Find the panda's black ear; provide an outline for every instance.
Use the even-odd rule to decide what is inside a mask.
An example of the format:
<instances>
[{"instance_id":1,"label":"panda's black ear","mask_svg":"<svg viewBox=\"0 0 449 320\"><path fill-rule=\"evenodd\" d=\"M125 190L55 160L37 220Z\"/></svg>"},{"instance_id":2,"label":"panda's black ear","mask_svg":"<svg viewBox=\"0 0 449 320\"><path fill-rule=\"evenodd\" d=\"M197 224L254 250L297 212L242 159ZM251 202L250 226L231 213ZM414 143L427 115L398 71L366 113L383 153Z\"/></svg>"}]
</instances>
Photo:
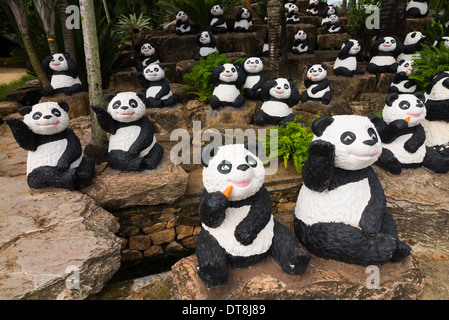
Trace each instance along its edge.
<instances>
[{"instance_id":1,"label":"panda's black ear","mask_svg":"<svg viewBox=\"0 0 449 320\"><path fill-rule=\"evenodd\" d=\"M388 94L386 98L386 102L387 106L392 106L393 102L397 99L398 99L399 96L397 92L393 92L393 93Z\"/></svg>"},{"instance_id":2,"label":"panda's black ear","mask_svg":"<svg viewBox=\"0 0 449 320\"><path fill-rule=\"evenodd\" d=\"M258 58L260 59L262 63L265 63L265 59L262 57Z\"/></svg>"},{"instance_id":3,"label":"panda's black ear","mask_svg":"<svg viewBox=\"0 0 449 320\"><path fill-rule=\"evenodd\" d=\"M425 99L425 95L422 92L418 91L413 94L418 98L418 99L424 103L425 103L426 97Z\"/></svg>"},{"instance_id":4,"label":"panda's black ear","mask_svg":"<svg viewBox=\"0 0 449 320\"><path fill-rule=\"evenodd\" d=\"M244 143L245 150L246 149L255 155L259 158L260 158L263 156L264 152L262 144L259 141L255 140L250 140Z\"/></svg>"},{"instance_id":5,"label":"panda's black ear","mask_svg":"<svg viewBox=\"0 0 449 320\"><path fill-rule=\"evenodd\" d=\"M18 111L20 115L25 116L27 114L31 113L32 109L32 106L24 106L20 108L19 109Z\"/></svg>"},{"instance_id":6,"label":"panda's black ear","mask_svg":"<svg viewBox=\"0 0 449 320\"><path fill-rule=\"evenodd\" d=\"M309 64L307 67L308 71L313 65L313 64Z\"/></svg>"},{"instance_id":7,"label":"panda's black ear","mask_svg":"<svg viewBox=\"0 0 449 320\"><path fill-rule=\"evenodd\" d=\"M218 147L212 143L203 148L201 152L201 162L204 167L208 167L210 160L216 155Z\"/></svg>"},{"instance_id":8,"label":"panda's black ear","mask_svg":"<svg viewBox=\"0 0 449 320\"><path fill-rule=\"evenodd\" d=\"M69 108L69 106L65 101L61 101L59 103L58 101L59 108L60 106L62 110L63 109L66 112L68 112Z\"/></svg>"},{"instance_id":9,"label":"panda's black ear","mask_svg":"<svg viewBox=\"0 0 449 320\"><path fill-rule=\"evenodd\" d=\"M402 58L399 62L399 64L401 64L405 62L404 58L403 60Z\"/></svg>"},{"instance_id":10,"label":"panda's black ear","mask_svg":"<svg viewBox=\"0 0 449 320\"><path fill-rule=\"evenodd\" d=\"M165 65L161 63L159 63L159 65L163 70L165 67Z\"/></svg>"},{"instance_id":11,"label":"panda's black ear","mask_svg":"<svg viewBox=\"0 0 449 320\"><path fill-rule=\"evenodd\" d=\"M325 64L321 64L321 65L325 71L326 69L327 71L327 65Z\"/></svg>"},{"instance_id":12,"label":"panda's black ear","mask_svg":"<svg viewBox=\"0 0 449 320\"><path fill-rule=\"evenodd\" d=\"M144 102L146 98L146 94L145 93L141 91L142 92L137 92L136 95Z\"/></svg>"},{"instance_id":13,"label":"panda's black ear","mask_svg":"<svg viewBox=\"0 0 449 320\"><path fill-rule=\"evenodd\" d=\"M311 128L314 134L319 137L320 136L323 134L327 127L333 123L334 119L330 116L324 116L317 119L312 123L312 127Z\"/></svg>"},{"instance_id":14,"label":"panda's black ear","mask_svg":"<svg viewBox=\"0 0 449 320\"><path fill-rule=\"evenodd\" d=\"M110 93L105 96L105 100L109 103L116 95L115 93Z\"/></svg>"}]
</instances>

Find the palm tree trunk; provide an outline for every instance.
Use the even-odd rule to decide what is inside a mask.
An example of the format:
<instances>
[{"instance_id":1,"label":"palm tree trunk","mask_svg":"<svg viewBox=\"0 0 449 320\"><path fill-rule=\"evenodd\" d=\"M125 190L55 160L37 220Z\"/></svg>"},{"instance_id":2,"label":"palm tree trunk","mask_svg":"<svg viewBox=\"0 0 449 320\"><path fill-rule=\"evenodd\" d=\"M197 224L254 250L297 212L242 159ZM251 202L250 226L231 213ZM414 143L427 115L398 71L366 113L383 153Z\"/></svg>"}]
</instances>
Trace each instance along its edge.
<instances>
[{"instance_id":1,"label":"palm tree trunk","mask_svg":"<svg viewBox=\"0 0 449 320\"><path fill-rule=\"evenodd\" d=\"M108 7L107 4L107 0L103 0L103 4L106 16L106 17L108 24L112 21L111 20Z\"/></svg>"},{"instance_id":2,"label":"palm tree trunk","mask_svg":"<svg viewBox=\"0 0 449 320\"><path fill-rule=\"evenodd\" d=\"M60 0L59 3L59 8L61 20L65 51L69 53L73 60L76 62L76 51L74 34L73 29L68 29L65 22L68 18L68 14L66 13L66 9L68 5L69 4L67 0Z\"/></svg>"},{"instance_id":3,"label":"palm tree trunk","mask_svg":"<svg viewBox=\"0 0 449 320\"><path fill-rule=\"evenodd\" d=\"M40 16L46 33L47 39L49 45L50 51L53 54L58 52L58 50L55 38L55 18L54 5L53 0L32 0Z\"/></svg>"},{"instance_id":4,"label":"palm tree trunk","mask_svg":"<svg viewBox=\"0 0 449 320\"><path fill-rule=\"evenodd\" d=\"M389 36L396 35L402 40L404 39L407 32L406 15L407 0L382 0L381 4L380 17L380 35L385 36Z\"/></svg>"},{"instance_id":5,"label":"palm tree trunk","mask_svg":"<svg viewBox=\"0 0 449 320\"><path fill-rule=\"evenodd\" d=\"M281 6L282 2L277 0L268 0L267 10L268 18L268 29L269 37L268 35L269 46L269 50L270 68L274 76L279 77L280 67L278 56L279 51L280 47L281 29L281 11L282 13Z\"/></svg>"}]
</instances>

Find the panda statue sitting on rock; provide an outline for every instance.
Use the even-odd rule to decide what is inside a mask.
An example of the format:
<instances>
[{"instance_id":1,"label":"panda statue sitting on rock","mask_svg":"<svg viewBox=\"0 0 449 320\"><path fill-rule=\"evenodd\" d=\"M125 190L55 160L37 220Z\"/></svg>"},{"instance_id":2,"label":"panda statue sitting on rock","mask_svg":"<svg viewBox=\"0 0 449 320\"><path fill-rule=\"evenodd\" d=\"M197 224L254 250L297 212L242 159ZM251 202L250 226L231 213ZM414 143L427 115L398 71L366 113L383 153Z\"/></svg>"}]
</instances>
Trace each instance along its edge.
<instances>
[{"instance_id":1,"label":"panda statue sitting on rock","mask_svg":"<svg viewBox=\"0 0 449 320\"><path fill-rule=\"evenodd\" d=\"M209 30L212 34L216 34L225 33L227 32L227 24L225 19L224 14L223 8L219 5L215 5L209 10L209 15L211 19L210 21Z\"/></svg>"},{"instance_id":2,"label":"panda statue sitting on rock","mask_svg":"<svg viewBox=\"0 0 449 320\"><path fill-rule=\"evenodd\" d=\"M270 195L264 186L265 170L260 158L263 152L261 144L250 140L248 143L217 147L211 144L202 149L203 179L204 190L201 197L199 207L199 216L202 224L202 228L196 241L196 253L198 260L197 272L204 285L209 288L227 284L229 277L229 266L236 268L245 268L262 261L269 255L278 263L284 272L290 275L300 275L304 273L310 261L310 255L301 249L292 232L273 217Z\"/></svg>"},{"instance_id":3,"label":"panda statue sitting on rock","mask_svg":"<svg viewBox=\"0 0 449 320\"><path fill-rule=\"evenodd\" d=\"M264 64L264 59L256 57L251 57L246 59L243 63L244 69L246 73L246 78L244 86L243 84L243 89L244 97L251 100L256 100L260 99L260 93L261 89L266 82L266 78L263 70Z\"/></svg>"},{"instance_id":4,"label":"panda statue sitting on rock","mask_svg":"<svg viewBox=\"0 0 449 320\"><path fill-rule=\"evenodd\" d=\"M394 262L401 261L411 253L410 247L398 238L395 222L392 215L386 211L386 199L381 185L372 166L382 153L382 145L375 127L367 117L352 115L338 115L318 118L312 125L314 137L309 147L309 155L302 170L304 184L300 190L295 209L294 227L296 236L308 251L322 258L338 260L347 263L365 266L372 265L381 265L389 261Z\"/></svg>"},{"instance_id":5,"label":"panda statue sitting on rock","mask_svg":"<svg viewBox=\"0 0 449 320\"><path fill-rule=\"evenodd\" d=\"M93 161L83 156L81 144L78 138L72 130L68 128L69 123L68 106L66 102L45 102L30 106L26 106L19 109L19 113L24 116L23 121L13 118L7 118L6 120L17 142L23 149L28 150L27 165L27 182L30 188L42 188L51 187L62 188L71 190L86 187L91 184L95 169Z\"/></svg>"},{"instance_id":6,"label":"panda statue sitting on rock","mask_svg":"<svg viewBox=\"0 0 449 320\"><path fill-rule=\"evenodd\" d=\"M197 45L200 47L198 54L194 57L194 60L200 60L201 56L203 58L207 58L207 56L213 53L217 52L216 43L216 39L212 33L208 31L203 31L197 35L196 40Z\"/></svg>"},{"instance_id":7,"label":"panda statue sitting on rock","mask_svg":"<svg viewBox=\"0 0 449 320\"><path fill-rule=\"evenodd\" d=\"M183 11L177 11L176 14L176 29L175 31L176 35L181 36L193 33L193 31L188 20L188 18L187 14Z\"/></svg>"},{"instance_id":8,"label":"panda statue sitting on rock","mask_svg":"<svg viewBox=\"0 0 449 320\"><path fill-rule=\"evenodd\" d=\"M176 97L172 93L169 82L165 78L164 65L160 63L158 64L150 64L141 72L136 73L138 79L140 83L146 90L146 97L144 101L149 108L158 108L169 107L173 106L177 102Z\"/></svg>"},{"instance_id":9,"label":"panda statue sitting on rock","mask_svg":"<svg viewBox=\"0 0 449 320\"><path fill-rule=\"evenodd\" d=\"M397 56L401 53L403 49L403 45L396 36L390 37L384 37L380 36L373 44L370 49L371 59L367 67L367 71L372 74L381 73L395 73L398 65L396 62Z\"/></svg>"},{"instance_id":10,"label":"panda statue sitting on rock","mask_svg":"<svg viewBox=\"0 0 449 320\"><path fill-rule=\"evenodd\" d=\"M306 15L309 16L318 16L319 14L318 8L319 0L309 0L309 2L308 6L306 10Z\"/></svg>"},{"instance_id":11,"label":"panda statue sitting on rock","mask_svg":"<svg viewBox=\"0 0 449 320\"><path fill-rule=\"evenodd\" d=\"M142 43L136 46L139 50L139 55L138 55L141 61L141 62L136 68L137 72L142 72L148 65L156 63L160 63L158 56L155 51L155 46L150 43Z\"/></svg>"},{"instance_id":12,"label":"panda statue sitting on rock","mask_svg":"<svg viewBox=\"0 0 449 320\"><path fill-rule=\"evenodd\" d=\"M99 124L105 131L111 134L108 149L108 164L112 169L116 169L122 171L141 171L145 169L152 170L156 168L163 156L164 150L160 144L158 144L154 135L154 128L152 123L145 115L146 108L144 103L145 93L123 92L116 94L112 93L105 96L106 101L109 103L107 110L98 106L92 106L93 111L96 113Z\"/></svg>"},{"instance_id":13,"label":"panda statue sitting on rock","mask_svg":"<svg viewBox=\"0 0 449 320\"><path fill-rule=\"evenodd\" d=\"M304 20L300 18L299 17L298 8L295 4L291 4L288 9L288 13L286 19L286 24L292 25L302 23L304 23Z\"/></svg>"},{"instance_id":14,"label":"panda statue sitting on rock","mask_svg":"<svg viewBox=\"0 0 449 320\"><path fill-rule=\"evenodd\" d=\"M212 72L211 77L212 83L215 87L212 95L210 99L210 104L212 109L217 110L221 107L230 106L237 108L241 107L245 102L245 97L240 94L240 88L245 84L246 78L246 74L243 67L237 63L224 63L226 64L221 64Z\"/></svg>"},{"instance_id":15,"label":"panda statue sitting on rock","mask_svg":"<svg viewBox=\"0 0 449 320\"><path fill-rule=\"evenodd\" d=\"M421 32L417 31L413 31L408 33L405 38L402 51L397 58L397 61L406 60L412 60L420 57L419 51L422 50L422 44L426 39L426 38Z\"/></svg>"},{"instance_id":16,"label":"panda statue sitting on rock","mask_svg":"<svg viewBox=\"0 0 449 320\"><path fill-rule=\"evenodd\" d=\"M392 82L389 88L389 93L393 92L402 93L413 93L417 91L417 85L416 80L408 78L414 74L413 62L409 60L406 61L402 59L399 63L396 73L394 74Z\"/></svg>"},{"instance_id":17,"label":"panda statue sitting on rock","mask_svg":"<svg viewBox=\"0 0 449 320\"><path fill-rule=\"evenodd\" d=\"M292 54L296 55L305 54L313 54L314 50L309 47L307 39L307 33L303 30L299 30L295 33L294 38L294 40L292 50Z\"/></svg>"},{"instance_id":18,"label":"panda statue sitting on rock","mask_svg":"<svg viewBox=\"0 0 449 320\"><path fill-rule=\"evenodd\" d=\"M69 53L55 53L45 58L42 63L42 67L45 73L52 76L50 84L40 91L42 96L49 96L55 94L62 93L67 95L71 95L85 90L84 89L78 76L78 71L76 62L71 58Z\"/></svg>"},{"instance_id":19,"label":"panda statue sitting on rock","mask_svg":"<svg viewBox=\"0 0 449 320\"><path fill-rule=\"evenodd\" d=\"M305 103L309 101L316 101L328 105L332 99L332 95L329 86L329 82L327 78L327 64L316 64L314 65L309 65L308 68L307 75L304 80L304 83L307 90L302 92L301 97L301 102Z\"/></svg>"},{"instance_id":20,"label":"panda statue sitting on rock","mask_svg":"<svg viewBox=\"0 0 449 320\"><path fill-rule=\"evenodd\" d=\"M251 12L248 9L244 8L239 8L239 9L236 16L234 26L234 32L253 32L253 30L252 25L253 25Z\"/></svg>"},{"instance_id":21,"label":"panda statue sitting on rock","mask_svg":"<svg viewBox=\"0 0 449 320\"><path fill-rule=\"evenodd\" d=\"M361 54L361 47L360 42L356 40L351 39L344 42L338 55L333 67L333 73L338 76L341 75L348 77L352 77L356 74L365 74L361 67L357 63L357 59Z\"/></svg>"}]
</instances>

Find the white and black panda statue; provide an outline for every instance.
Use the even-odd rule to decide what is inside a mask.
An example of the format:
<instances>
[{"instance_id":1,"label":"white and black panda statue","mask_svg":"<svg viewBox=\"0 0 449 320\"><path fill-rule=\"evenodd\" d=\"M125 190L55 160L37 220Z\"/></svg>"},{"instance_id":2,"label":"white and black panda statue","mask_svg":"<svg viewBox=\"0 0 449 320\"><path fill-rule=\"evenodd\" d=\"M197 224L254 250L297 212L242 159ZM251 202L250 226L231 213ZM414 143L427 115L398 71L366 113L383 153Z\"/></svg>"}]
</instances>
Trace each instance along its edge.
<instances>
[{"instance_id":1,"label":"white and black panda statue","mask_svg":"<svg viewBox=\"0 0 449 320\"><path fill-rule=\"evenodd\" d=\"M423 18L427 16L429 11L428 5L428 1L426 0L409 0L407 4L406 11L406 17L409 18Z\"/></svg>"},{"instance_id":2,"label":"white and black panda statue","mask_svg":"<svg viewBox=\"0 0 449 320\"><path fill-rule=\"evenodd\" d=\"M412 60L420 57L419 51L423 50L422 49L422 44L425 40L426 38L421 32L417 31L412 31L414 32L409 32L406 36L404 40L403 47L402 51L397 58L397 61L404 60Z\"/></svg>"},{"instance_id":3,"label":"white and black panda statue","mask_svg":"<svg viewBox=\"0 0 449 320\"><path fill-rule=\"evenodd\" d=\"M307 75L304 80L304 83L307 90L303 91L301 95L301 102L305 103L309 101L316 101L328 105L332 99L332 96L329 85L329 82L327 78L327 64L315 64L313 65L309 65L308 68Z\"/></svg>"},{"instance_id":4,"label":"white and black panda statue","mask_svg":"<svg viewBox=\"0 0 449 320\"><path fill-rule=\"evenodd\" d=\"M246 78L245 82L243 86L243 93L246 98L252 100L260 100L260 93L261 89L266 82L266 78L263 70L264 64L264 59L257 57L249 57L243 62L243 66L246 73Z\"/></svg>"},{"instance_id":5,"label":"white and black panda statue","mask_svg":"<svg viewBox=\"0 0 449 320\"><path fill-rule=\"evenodd\" d=\"M338 11L337 10L334 6L330 6L328 5L322 12L321 14L322 18L327 18L331 16L332 15L338 15Z\"/></svg>"},{"instance_id":6,"label":"white and black panda statue","mask_svg":"<svg viewBox=\"0 0 449 320\"><path fill-rule=\"evenodd\" d=\"M227 33L227 24L225 19L224 14L223 8L219 5L215 5L210 9L209 14L211 21L210 19L209 31L213 34Z\"/></svg>"},{"instance_id":7,"label":"white and black panda statue","mask_svg":"<svg viewBox=\"0 0 449 320\"><path fill-rule=\"evenodd\" d=\"M263 85L260 96L263 102L261 109L256 113L255 120L256 125L262 126L266 124L277 125L281 125L294 120L294 115L291 108L300 102L300 96L299 91L295 83L292 79L280 78L274 78Z\"/></svg>"},{"instance_id":8,"label":"white and black panda statue","mask_svg":"<svg viewBox=\"0 0 449 320\"><path fill-rule=\"evenodd\" d=\"M30 106L26 106L19 109L19 113L24 116L23 121L13 118L7 118L6 120L17 142L23 149L28 150L27 163L27 182L30 188L42 188L51 187L62 188L71 190L85 187L91 184L95 169L93 161L83 156L81 143L73 131L68 128L69 123L68 108L67 102L45 102Z\"/></svg>"},{"instance_id":9,"label":"white and black panda statue","mask_svg":"<svg viewBox=\"0 0 449 320\"><path fill-rule=\"evenodd\" d=\"M202 224L202 228L196 241L196 253L198 260L197 272L204 285L209 288L227 284L229 277L229 266L236 268L245 268L262 261L269 255L277 262L285 273L292 275L300 275L304 273L310 260L310 255L301 249L292 232L273 217L270 195L264 185L265 170L260 157L263 153L261 145L256 142L250 141L244 144L226 145L217 148L211 144L202 149L203 179L204 190L201 197L199 207L199 216Z\"/></svg>"},{"instance_id":10,"label":"white and black panda statue","mask_svg":"<svg viewBox=\"0 0 449 320\"><path fill-rule=\"evenodd\" d=\"M253 30L252 25L253 25L251 12L248 9L244 8L239 8L239 9L236 15L234 26L234 32L253 32Z\"/></svg>"},{"instance_id":11,"label":"white and black panda statue","mask_svg":"<svg viewBox=\"0 0 449 320\"><path fill-rule=\"evenodd\" d=\"M198 54L194 57L194 60L200 60L201 57L205 58L209 55L213 53L217 52L216 43L216 39L212 33L208 31L203 31L197 35L196 40L197 45L200 47Z\"/></svg>"},{"instance_id":12,"label":"white and black panda statue","mask_svg":"<svg viewBox=\"0 0 449 320\"><path fill-rule=\"evenodd\" d=\"M318 8L319 0L309 0L309 4L306 10L306 15L311 16L318 16L319 14Z\"/></svg>"},{"instance_id":13,"label":"white and black panda statue","mask_svg":"<svg viewBox=\"0 0 449 320\"><path fill-rule=\"evenodd\" d=\"M155 63L160 63L160 61L157 54L156 53L154 45L150 43L141 43L136 46L136 49L140 51L139 52L138 56L141 61L136 68L137 72L141 72L149 65Z\"/></svg>"},{"instance_id":14,"label":"white and black panda statue","mask_svg":"<svg viewBox=\"0 0 449 320\"><path fill-rule=\"evenodd\" d=\"M359 41L353 39L349 39L344 42L334 64L333 69L333 73L338 76L341 75L348 77L352 77L356 74L359 75L364 73L360 65L357 64L357 60L361 55L362 50Z\"/></svg>"},{"instance_id":15,"label":"white and black panda statue","mask_svg":"<svg viewBox=\"0 0 449 320\"><path fill-rule=\"evenodd\" d=\"M187 14L183 11L177 11L176 14L176 29L175 31L176 35L181 36L193 33L193 31L188 20L188 18Z\"/></svg>"},{"instance_id":16,"label":"white and black panda statue","mask_svg":"<svg viewBox=\"0 0 449 320\"><path fill-rule=\"evenodd\" d=\"M434 41L433 46L437 48L441 48L441 44L444 44L448 49L449 47L449 36L442 36L444 37L439 37Z\"/></svg>"},{"instance_id":17,"label":"white and black panda statue","mask_svg":"<svg viewBox=\"0 0 449 320\"><path fill-rule=\"evenodd\" d=\"M300 18L299 17L298 8L295 4L291 4L288 9L288 13L286 17L286 24L295 24L304 23L304 20Z\"/></svg>"},{"instance_id":18,"label":"white and black panda statue","mask_svg":"<svg viewBox=\"0 0 449 320\"><path fill-rule=\"evenodd\" d=\"M295 33L294 38L294 40L292 48L292 54L298 55L303 54L313 54L314 50L309 47L307 37L307 33L303 30L299 30Z\"/></svg>"},{"instance_id":19,"label":"white and black panda statue","mask_svg":"<svg viewBox=\"0 0 449 320\"><path fill-rule=\"evenodd\" d=\"M111 134L110 136L108 150L108 164L112 169L116 169L122 171L141 171L145 169L152 170L156 168L163 156L164 150L160 144L158 144L154 135L154 127L150 120L145 116L146 107L143 101L145 98L145 94L141 92L137 93L131 92L122 92L117 94L112 93L105 96L108 106L107 110L98 106L92 106L93 111L95 111L100 126L107 132Z\"/></svg>"},{"instance_id":20,"label":"white and black panda statue","mask_svg":"<svg viewBox=\"0 0 449 320\"><path fill-rule=\"evenodd\" d=\"M137 72L136 75L142 87L146 89L146 95L145 104L150 108L157 108L170 107L174 105L177 101L176 96L174 96L171 90L169 83L165 77L164 65L160 63L158 64L151 64L146 67L142 72Z\"/></svg>"},{"instance_id":21,"label":"white and black panda statue","mask_svg":"<svg viewBox=\"0 0 449 320\"><path fill-rule=\"evenodd\" d=\"M388 91L389 93L394 92L402 94L405 93L413 93L417 91L417 85L416 80L408 78L414 74L413 62L408 60L401 60L398 65L397 70L393 77L393 79Z\"/></svg>"},{"instance_id":22,"label":"white and black panda statue","mask_svg":"<svg viewBox=\"0 0 449 320\"><path fill-rule=\"evenodd\" d=\"M426 119L422 122L426 133L426 146L433 148L445 156L449 158L449 71L438 71L435 77L430 82L426 88L425 97L426 95L426 100L425 104L427 112Z\"/></svg>"},{"instance_id":23,"label":"white and black panda statue","mask_svg":"<svg viewBox=\"0 0 449 320\"><path fill-rule=\"evenodd\" d=\"M240 94L240 88L245 84L246 78L246 74L243 67L238 63L224 63L226 64L221 64L212 72L211 77L212 83L215 87L212 95L210 101L211 108L215 110L225 106L231 106L237 108L241 107L245 102L245 97Z\"/></svg>"},{"instance_id":24,"label":"white and black panda statue","mask_svg":"<svg viewBox=\"0 0 449 320\"><path fill-rule=\"evenodd\" d=\"M322 258L333 259L348 263L366 266L383 264L389 261L399 262L411 253L410 247L399 239L393 217L386 209L386 199L381 185L372 166L382 153L382 145L375 127L367 117L352 115L322 116L313 122L312 127L314 137L309 147L309 154L302 170L302 174L304 183L300 190L295 209L294 227L296 236L308 251Z\"/></svg>"},{"instance_id":25,"label":"white and black panda statue","mask_svg":"<svg viewBox=\"0 0 449 320\"><path fill-rule=\"evenodd\" d=\"M389 37L384 37L380 36L372 45L370 51L371 59L367 67L367 71L372 74L381 73L395 73L398 65L395 60L402 51L402 44L399 39L395 36Z\"/></svg>"},{"instance_id":26,"label":"white and black panda statue","mask_svg":"<svg viewBox=\"0 0 449 320\"><path fill-rule=\"evenodd\" d=\"M376 127L382 142L382 153L375 164L393 174L400 174L403 168L415 168L423 166L437 173L445 173L449 171L449 158L445 158L435 150L425 146L426 135L422 123L426 116L425 99L424 94L420 92L412 94L409 93L405 94L391 93L387 96L381 119L374 115L369 117Z\"/></svg>"},{"instance_id":27,"label":"white and black panda statue","mask_svg":"<svg viewBox=\"0 0 449 320\"><path fill-rule=\"evenodd\" d=\"M325 26L326 26L327 30L326 33L329 34L343 33L343 30L339 21L339 17L335 14L328 17L326 23L322 25Z\"/></svg>"},{"instance_id":28,"label":"white and black panda statue","mask_svg":"<svg viewBox=\"0 0 449 320\"><path fill-rule=\"evenodd\" d=\"M77 63L71 58L69 53L56 53L46 57L42 62L42 67L45 73L52 76L51 77L50 85L46 86L41 92L41 96L48 96L59 93L63 93L69 95L83 91L85 91L78 76Z\"/></svg>"}]
</instances>

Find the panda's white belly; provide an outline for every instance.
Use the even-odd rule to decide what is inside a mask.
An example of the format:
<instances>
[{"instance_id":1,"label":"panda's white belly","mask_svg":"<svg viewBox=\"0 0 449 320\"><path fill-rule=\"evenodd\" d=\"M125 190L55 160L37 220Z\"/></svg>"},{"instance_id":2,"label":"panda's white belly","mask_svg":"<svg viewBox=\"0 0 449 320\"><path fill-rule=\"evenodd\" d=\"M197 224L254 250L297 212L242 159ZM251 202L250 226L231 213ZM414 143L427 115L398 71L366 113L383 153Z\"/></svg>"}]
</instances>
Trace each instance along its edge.
<instances>
[{"instance_id":1,"label":"panda's white belly","mask_svg":"<svg viewBox=\"0 0 449 320\"><path fill-rule=\"evenodd\" d=\"M252 24L248 22L248 20L243 19L239 21L235 21L234 28L239 28L237 27L243 28L247 30L248 30L251 25Z\"/></svg>"},{"instance_id":2,"label":"panda's white belly","mask_svg":"<svg viewBox=\"0 0 449 320\"><path fill-rule=\"evenodd\" d=\"M203 57L208 55L217 51L216 47L201 47L199 51L200 56L204 56Z\"/></svg>"},{"instance_id":3,"label":"panda's white belly","mask_svg":"<svg viewBox=\"0 0 449 320\"><path fill-rule=\"evenodd\" d=\"M239 95L240 95L240 91L233 85L219 85L213 90L213 95L217 96L220 101L227 102L234 102Z\"/></svg>"},{"instance_id":4,"label":"panda's white belly","mask_svg":"<svg viewBox=\"0 0 449 320\"><path fill-rule=\"evenodd\" d=\"M300 43L299 45L295 47L294 45L293 48L293 49L297 49L298 51L302 53L303 52L309 51L308 50L308 45L304 45L304 43Z\"/></svg>"},{"instance_id":5,"label":"panda's white belly","mask_svg":"<svg viewBox=\"0 0 449 320\"><path fill-rule=\"evenodd\" d=\"M288 105L282 102L278 101L267 101L262 104L261 110L265 112L267 114L271 116L280 117L285 117L291 114L292 113L292 109L288 107Z\"/></svg>"},{"instance_id":6,"label":"panda's white belly","mask_svg":"<svg viewBox=\"0 0 449 320\"><path fill-rule=\"evenodd\" d=\"M189 24L186 28L186 25L183 24L179 27L177 27L177 30L179 30L183 33L190 32L191 28Z\"/></svg>"},{"instance_id":7,"label":"panda's white belly","mask_svg":"<svg viewBox=\"0 0 449 320\"><path fill-rule=\"evenodd\" d=\"M307 92L310 98L317 98L319 99L323 97L326 92L330 91L329 85L327 88L326 88L322 90L315 93L312 93L312 89L319 85L317 84L312 84L307 90Z\"/></svg>"},{"instance_id":8,"label":"panda's white belly","mask_svg":"<svg viewBox=\"0 0 449 320\"><path fill-rule=\"evenodd\" d=\"M427 2L416 2L412 0L408 4L406 10L408 10L412 8L415 8L419 9L420 13L421 14L423 15L427 13L428 7L428 6Z\"/></svg>"},{"instance_id":9,"label":"panda's white belly","mask_svg":"<svg viewBox=\"0 0 449 320\"><path fill-rule=\"evenodd\" d=\"M246 79L246 81L243 87L243 89L248 88L248 89L252 89L259 81L260 80L260 76L258 75L248 75Z\"/></svg>"},{"instance_id":10,"label":"panda's white belly","mask_svg":"<svg viewBox=\"0 0 449 320\"><path fill-rule=\"evenodd\" d=\"M148 88L146 92L146 98L155 98L158 93L159 93L162 88L161 86L152 86ZM169 97L173 95L170 89L169 93L162 97L161 96L161 100L165 100L169 98Z\"/></svg>"},{"instance_id":11,"label":"panda's white belly","mask_svg":"<svg viewBox=\"0 0 449 320\"><path fill-rule=\"evenodd\" d=\"M295 209L295 216L306 224L311 225L318 223L327 223L329 222L342 223L356 227L359 227L359 222L363 212L367 205L371 197L371 193L369 183L367 177L357 182L349 183L331 191L316 192L303 185L299 193Z\"/></svg>"},{"instance_id":12,"label":"panda's white belly","mask_svg":"<svg viewBox=\"0 0 449 320\"><path fill-rule=\"evenodd\" d=\"M418 149L415 153L411 153L404 149L404 144L412 137L411 133L399 137L391 143L383 143L383 147L384 147L390 150L398 160L400 162L403 164L409 164L422 163L424 159L426 152L426 148L424 144L418 148Z\"/></svg>"},{"instance_id":13,"label":"panda's white belly","mask_svg":"<svg viewBox=\"0 0 449 320\"><path fill-rule=\"evenodd\" d=\"M389 66L395 63L396 61L394 57L392 56L373 56L370 62L378 66Z\"/></svg>"},{"instance_id":14,"label":"panda's white belly","mask_svg":"<svg viewBox=\"0 0 449 320\"><path fill-rule=\"evenodd\" d=\"M75 84L81 84L81 83L78 77L74 78L70 76L66 75L59 74L57 75L53 75L51 78L51 86L55 89L65 88L73 86Z\"/></svg>"},{"instance_id":15,"label":"panda's white belly","mask_svg":"<svg viewBox=\"0 0 449 320\"><path fill-rule=\"evenodd\" d=\"M145 66L149 65L150 63L150 62L151 58L147 58L143 60L142 64ZM156 64L160 63L159 59L157 59L153 62L151 62L151 64Z\"/></svg>"},{"instance_id":16,"label":"panda's white belly","mask_svg":"<svg viewBox=\"0 0 449 320\"><path fill-rule=\"evenodd\" d=\"M402 53L398 56L396 61L399 62L402 60L408 60L419 59L420 57L420 56L419 52L418 52L410 54Z\"/></svg>"},{"instance_id":17,"label":"panda's white belly","mask_svg":"<svg viewBox=\"0 0 449 320\"><path fill-rule=\"evenodd\" d=\"M339 26L332 25L328 30L329 33L335 33L340 31L341 27Z\"/></svg>"},{"instance_id":18,"label":"panda's white belly","mask_svg":"<svg viewBox=\"0 0 449 320\"><path fill-rule=\"evenodd\" d=\"M422 123L426 136L425 145L431 147L431 146L442 145L449 143L449 123L444 121L432 121L424 120Z\"/></svg>"},{"instance_id":19,"label":"panda's white belly","mask_svg":"<svg viewBox=\"0 0 449 320\"><path fill-rule=\"evenodd\" d=\"M272 215L270 220L267 224L258 234L255 240L249 245L243 245L236 239L234 233L237 226L247 215L250 209L250 205L237 208L230 208L226 209L226 214L225 219L219 227L215 228L210 228L203 224L202 227L210 233L219 243L222 248L228 253L234 256L241 256L246 257L265 253L270 249L274 233L274 220Z\"/></svg>"},{"instance_id":20,"label":"panda's white belly","mask_svg":"<svg viewBox=\"0 0 449 320\"><path fill-rule=\"evenodd\" d=\"M210 25L212 25L216 23L218 19L219 18L212 18ZM225 22L221 24L216 26L217 27L222 27L226 28L227 26L226 22Z\"/></svg>"},{"instance_id":21,"label":"panda's white belly","mask_svg":"<svg viewBox=\"0 0 449 320\"><path fill-rule=\"evenodd\" d=\"M340 67L343 67L349 70L356 70L357 65L357 61L356 57L352 56L342 59L344 60L337 58L334 64L333 70Z\"/></svg>"},{"instance_id":22,"label":"panda's white belly","mask_svg":"<svg viewBox=\"0 0 449 320\"><path fill-rule=\"evenodd\" d=\"M27 175L31 173L35 169L39 167L46 166L56 167L61 157L65 151L68 143L66 139L62 139L44 144L39 146L35 151L29 151L27 159ZM82 159L82 154L79 158L70 165L70 169L78 167Z\"/></svg>"},{"instance_id":23,"label":"panda's white belly","mask_svg":"<svg viewBox=\"0 0 449 320\"><path fill-rule=\"evenodd\" d=\"M307 9L306 12L309 12L314 15L318 14L318 9L314 8L312 9Z\"/></svg>"}]
</instances>

